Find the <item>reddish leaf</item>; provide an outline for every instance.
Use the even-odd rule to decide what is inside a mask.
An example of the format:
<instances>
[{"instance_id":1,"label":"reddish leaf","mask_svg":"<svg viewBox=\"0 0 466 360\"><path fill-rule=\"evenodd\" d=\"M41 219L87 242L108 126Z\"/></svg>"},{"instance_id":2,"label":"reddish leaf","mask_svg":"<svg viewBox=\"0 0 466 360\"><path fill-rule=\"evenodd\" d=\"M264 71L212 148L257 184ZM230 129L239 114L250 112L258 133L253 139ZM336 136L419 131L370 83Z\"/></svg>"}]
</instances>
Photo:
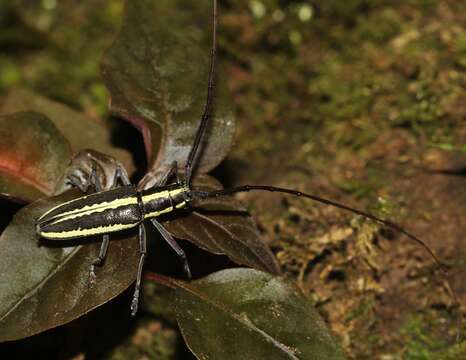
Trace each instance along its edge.
<instances>
[{"instance_id":1,"label":"reddish leaf","mask_svg":"<svg viewBox=\"0 0 466 360\"><path fill-rule=\"evenodd\" d=\"M35 112L21 112L7 115L0 116L0 192L3 196L28 201L46 195L51 195L54 191L56 182L64 171L70 159L71 151L69 143L46 116Z\"/></svg>"},{"instance_id":2,"label":"reddish leaf","mask_svg":"<svg viewBox=\"0 0 466 360\"><path fill-rule=\"evenodd\" d=\"M36 111L41 113L48 117L54 124L59 131L69 141L73 153L83 149L89 148L114 157L121 161L125 166L129 173L133 172L135 167L130 153L122 148L115 147L112 143L110 128L103 122L92 120L82 114L71 109L61 104L23 90L15 90L10 93L0 109L1 113L8 113L22 111Z\"/></svg>"}]
</instances>

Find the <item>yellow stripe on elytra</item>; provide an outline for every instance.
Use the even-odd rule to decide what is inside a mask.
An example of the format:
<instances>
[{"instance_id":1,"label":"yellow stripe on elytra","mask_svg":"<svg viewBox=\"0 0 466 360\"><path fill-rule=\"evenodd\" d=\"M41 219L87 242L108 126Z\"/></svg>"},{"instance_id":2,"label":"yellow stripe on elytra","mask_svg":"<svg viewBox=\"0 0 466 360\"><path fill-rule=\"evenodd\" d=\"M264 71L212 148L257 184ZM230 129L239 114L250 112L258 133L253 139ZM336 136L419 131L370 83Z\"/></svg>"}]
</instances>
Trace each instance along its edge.
<instances>
[{"instance_id":1,"label":"yellow stripe on elytra","mask_svg":"<svg viewBox=\"0 0 466 360\"><path fill-rule=\"evenodd\" d=\"M95 213L102 212L109 209L114 209L122 206L136 204L138 203L137 197L133 196L94 204L84 206L80 208L57 214L49 225L53 225L68 220ZM63 231L61 232L42 232L41 235L47 238L68 238L93 235L106 232L104 231L112 232L121 230L135 226L134 224L118 224L116 225L104 226L88 229ZM171 197L188 190L183 188L172 190L166 190L143 196L141 201L145 202L166 197ZM171 206L162 210L151 212L144 215L145 219L159 216L165 213L172 212L175 208ZM39 220L44 218L48 214L58 208L76 201L76 199L59 205L49 210L40 217ZM176 209L183 208L186 204L185 200L175 206ZM82 200L89 196L85 196L80 198ZM101 229L106 229L105 231Z\"/></svg>"},{"instance_id":2,"label":"yellow stripe on elytra","mask_svg":"<svg viewBox=\"0 0 466 360\"><path fill-rule=\"evenodd\" d=\"M83 229L73 230L58 232L49 232L45 231L40 233L42 237L50 239L58 239L73 238L89 236L109 233L131 228L139 224L137 222L132 224L115 224L113 225L96 227L88 229Z\"/></svg>"},{"instance_id":3,"label":"yellow stripe on elytra","mask_svg":"<svg viewBox=\"0 0 466 360\"><path fill-rule=\"evenodd\" d=\"M129 197L120 199L116 199L112 201L101 202L94 204L90 205L86 205L80 208L57 214L54 218L58 218L56 222L62 221L63 217L67 217L69 219L76 217L94 212L98 212L103 211L109 209L114 209L118 207L128 205L137 204L137 197L133 196ZM39 218L39 220L43 218L48 213L55 209L65 205L70 202L67 202L49 210L48 212Z\"/></svg>"},{"instance_id":4,"label":"yellow stripe on elytra","mask_svg":"<svg viewBox=\"0 0 466 360\"><path fill-rule=\"evenodd\" d=\"M100 208L84 211L78 213L74 213L67 215L63 216L59 215L51 221L48 225L54 225L65 221L70 220L87 215L90 215L106 211L106 210L115 208L113 206L109 207L105 206Z\"/></svg>"},{"instance_id":5,"label":"yellow stripe on elytra","mask_svg":"<svg viewBox=\"0 0 466 360\"><path fill-rule=\"evenodd\" d=\"M66 202L62 203L59 205L55 206L51 208L40 216L38 219L38 221L44 218L50 213L58 208L62 206L64 206L76 201L77 199L73 199ZM79 200L83 200L87 198L89 196L83 196L79 198Z\"/></svg>"}]
</instances>

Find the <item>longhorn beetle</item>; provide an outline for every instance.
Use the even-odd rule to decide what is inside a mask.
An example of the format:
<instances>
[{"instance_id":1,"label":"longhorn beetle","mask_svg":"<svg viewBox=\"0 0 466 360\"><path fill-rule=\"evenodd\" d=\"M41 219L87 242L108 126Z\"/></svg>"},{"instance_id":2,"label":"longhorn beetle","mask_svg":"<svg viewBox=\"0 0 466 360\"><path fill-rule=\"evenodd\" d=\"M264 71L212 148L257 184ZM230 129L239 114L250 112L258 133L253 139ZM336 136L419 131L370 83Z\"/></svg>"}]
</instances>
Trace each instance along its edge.
<instances>
[{"instance_id":1,"label":"longhorn beetle","mask_svg":"<svg viewBox=\"0 0 466 360\"><path fill-rule=\"evenodd\" d=\"M139 191L130 182L123 168L117 166L113 183L116 184L118 179L123 183L122 187L103 191L94 166L91 172L90 181L94 183L96 193L80 197L52 208L38 218L36 224L36 232L41 237L52 240L72 239L96 235L104 235L99 254L90 267L90 281L95 281L95 266L103 265L109 243L109 233L137 227L139 231L140 256L134 293L131 304L131 314L135 316L138 306L142 271L147 249L144 222L148 219L182 260L186 274L190 277L190 269L184 252L169 232L157 220L158 216L183 208L187 208L194 199L201 199L231 195L235 193L256 190L284 193L313 200L355 213L389 227L405 235L425 248L441 268L446 268L425 243L393 222L345 205L313 195L290 189L261 185L246 185L215 191L204 191L196 190L191 187L192 176L211 114L215 81L216 44L217 30L217 1L213 0L213 20L212 43L206 101L199 126L185 165L184 178L180 179L177 172L177 165L175 161L158 183L146 190ZM174 183L167 185L167 181L173 176L177 179ZM82 188L76 180L70 177L70 182Z\"/></svg>"}]
</instances>

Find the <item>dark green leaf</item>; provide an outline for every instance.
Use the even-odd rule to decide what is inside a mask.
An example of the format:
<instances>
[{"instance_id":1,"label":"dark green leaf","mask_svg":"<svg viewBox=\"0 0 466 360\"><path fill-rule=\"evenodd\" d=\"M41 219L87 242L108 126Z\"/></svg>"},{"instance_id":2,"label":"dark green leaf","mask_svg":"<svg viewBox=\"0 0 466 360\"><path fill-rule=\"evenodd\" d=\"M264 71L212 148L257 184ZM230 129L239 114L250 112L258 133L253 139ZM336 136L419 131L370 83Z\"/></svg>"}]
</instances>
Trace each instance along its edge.
<instances>
[{"instance_id":1,"label":"dark green leaf","mask_svg":"<svg viewBox=\"0 0 466 360\"><path fill-rule=\"evenodd\" d=\"M111 94L111 110L116 114L128 120L142 131L151 170L147 178L143 180L143 187L148 188L161 172L175 160L182 167L192 146L195 132L199 124L206 96L210 52L212 7L212 1L208 0L189 1L185 0L142 0L140 1L126 1L122 28L112 46L105 54L102 61L102 73L106 84ZM229 104L229 99L224 82L219 82L215 102L216 112L206 138L206 145L202 154L198 170L207 172L216 166L224 159L232 144L234 133L234 120ZM160 141L160 129L163 136ZM157 159L152 158L157 153Z\"/></svg>"},{"instance_id":2,"label":"dark green leaf","mask_svg":"<svg viewBox=\"0 0 466 360\"><path fill-rule=\"evenodd\" d=\"M128 287L135 279L138 259L138 242L133 238L111 241L105 265L96 271L97 283L91 286L89 280L89 266L99 253L100 239L94 239L96 243L79 246L70 245L82 244L82 240L74 242L60 242L39 246L35 231L35 219L50 207L78 195L78 192L70 192L57 197L38 201L20 210L0 238L0 342L23 338L71 321L116 296Z\"/></svg>"},{"instance_id":3,"label":"dark green leaf","mask_svg":"<svg viewBox=\"0 0 466 360\"><path fill-rule=\"evenodd\" d=\"M11 92L0 109L1 113L9 113L21 111L36 111L45 115L51 120L59 131L70 142L73 154L80 150L89 148L114 157L122 162L130 174L134 169L134 164L130 153L124 149L115 147L112 143L110 129L105 123L95 120L91 120L82 114L71 109L63 105L23 90L16 90Z\"/></svg>"},{"instance_id":4,"label":"dark green leaf","mask_svg":"<svg viewBox=\"0 0 466 360\"><path fill-rule=\"evenodd\" d=\"M71 156L71 150L68 142L49 119L40 113L32 112L21 112L0 116L0 195L25 201L31 201L41 196L53 194L57 181L65 170Z\"/></svg>"},{"instance_id":5,"label":"dark green leaf","mask_svg":"<svg viewBox=\"0 0 466 360\"><path fill-rule=\"evenodd\" d=\"M185 239L210 252L217 254L225 254L233 261L239 264L248 266L275 274L280 274L280 269L271 251L261 238L256 225L247 211L238 201L231 197L213 198L204 200L192 209L187 211L175 219L164 222L164 226L177 237ZM219 183L210 176L196 177L195 187L206 190L212 190L220 188Z\"/></svg>"},{"instance_id":6,"label":"dark green leaf","mask_svg":"<svg viewBox=\"0 0 466 360\"><path fill-rule=\"evenodd\" d=\"M246 359L295 359L318 360L343 359L343 354L314 308L298 288L281 277L277 277L251 269L228 269L213 274L203 279L189 283L163 278L161 282L175 288L175 310L180 327L185 340L192 351L199 359L241 360Z\"/></svg>"}]
</instances>

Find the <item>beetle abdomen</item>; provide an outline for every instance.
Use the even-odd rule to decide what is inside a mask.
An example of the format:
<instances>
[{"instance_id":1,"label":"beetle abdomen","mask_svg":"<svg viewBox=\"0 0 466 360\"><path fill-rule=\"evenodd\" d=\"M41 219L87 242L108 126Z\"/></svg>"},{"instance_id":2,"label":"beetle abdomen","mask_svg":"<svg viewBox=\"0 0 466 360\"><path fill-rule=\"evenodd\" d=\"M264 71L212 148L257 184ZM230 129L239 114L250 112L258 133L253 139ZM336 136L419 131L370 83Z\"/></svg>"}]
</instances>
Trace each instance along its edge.
<instances>
[{"instance_id":1,"label":"beetle abdomen","mask_svg":"<svg viewBox=\"0 0 466 360\"><path fill-rule=\"evenodd\" d=\"M125 186L125 187L81 197L60 205L51 209L40 217L37 223L37 233L44 238L53 239L68 239L109 233L134 227L140 223L143 218L137 196L134 186Z\"/></svg>"},{"instance_id":2,"label":"beetle abdomen","mask_svg":"<svg viewBox=\"0 0 466 360\"><path fill-rule=\"evenodd\" d=\"M44 238L60 240L61 239L68 239L109 233L131 228L136 226L143 220L138 205L127 205L112 209L106 209L96 212L96 211L84 215L80 214L56 219L50 222L38 224L38 233Z\"/></svg>"}]
</instances>

